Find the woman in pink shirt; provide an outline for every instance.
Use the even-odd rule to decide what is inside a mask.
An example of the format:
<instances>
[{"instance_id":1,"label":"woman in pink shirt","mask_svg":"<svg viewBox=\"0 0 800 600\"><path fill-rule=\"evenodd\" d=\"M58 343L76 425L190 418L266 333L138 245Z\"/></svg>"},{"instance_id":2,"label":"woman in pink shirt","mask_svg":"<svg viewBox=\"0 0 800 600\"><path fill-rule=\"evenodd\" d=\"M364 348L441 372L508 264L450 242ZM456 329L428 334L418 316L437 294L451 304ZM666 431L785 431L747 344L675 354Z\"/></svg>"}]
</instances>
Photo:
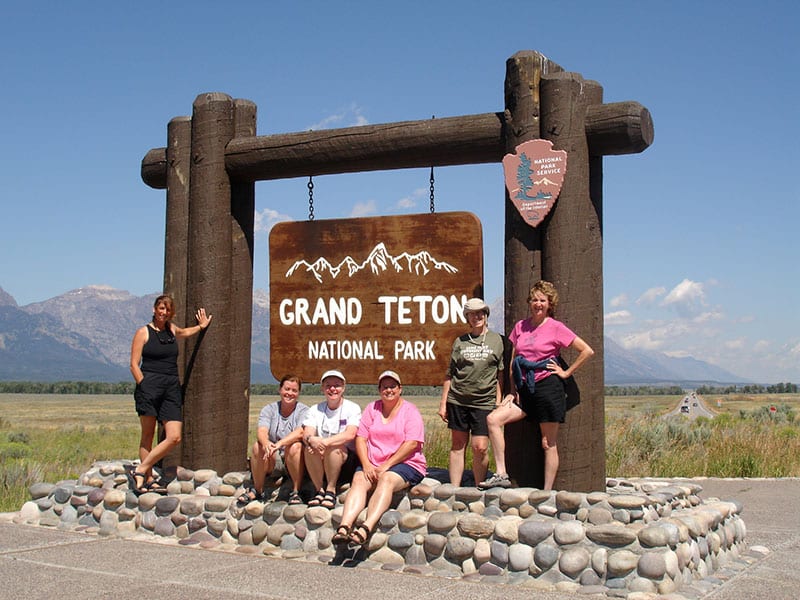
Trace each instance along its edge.
<instances>
[{"instance_id":1,"label":"woman in pink shirt","mask_svg":"<svg viewBox=\"0 0 800 600\"><path fill-rule=\"evenodd\" d=\"M426 460L422 452L425 437L423 418L415 405L403 399L400 377L394 371L385 371L379 377L380 399L369 404L364 410L356 436L356 451L361 464L357 469L345 500L341 522L332 540L334 544L340 545L349 543L360 546L366 542L383 514L389 507L394 493L419 483L427 472ZM364 522L354 527L356 519L366 505L367 512Z\"/></svg>"},{"instance_id":2,"label":"woman in pink shirt","mask_svg":"<svg viewBox=\"0 0 800 600\"><path fill-rule=\"evenodd\" d=\"M505 466L505 442L503 428L506 424L525 419L538 423L541 431L541 442L544 453L544 490L552 490L559 465L557 442L559 425L565 421L566 407L564 382L594 354L592 348L565 325L553 317L558 303L558 294L552 283L540 280L531 288L529 296L530 317L517 322L509 336L513 346L511 365L519 356L531 363L546 361L544 367L534 371L534 389L513 382L515 393L506 395L501 404L486 418L497 469L497 474L477 486L484 489L495 487L510 487L511 483ZM578 353L572 365L564 369L557 360L563 348L570 348Z\"/></svg>"}]
</instances>

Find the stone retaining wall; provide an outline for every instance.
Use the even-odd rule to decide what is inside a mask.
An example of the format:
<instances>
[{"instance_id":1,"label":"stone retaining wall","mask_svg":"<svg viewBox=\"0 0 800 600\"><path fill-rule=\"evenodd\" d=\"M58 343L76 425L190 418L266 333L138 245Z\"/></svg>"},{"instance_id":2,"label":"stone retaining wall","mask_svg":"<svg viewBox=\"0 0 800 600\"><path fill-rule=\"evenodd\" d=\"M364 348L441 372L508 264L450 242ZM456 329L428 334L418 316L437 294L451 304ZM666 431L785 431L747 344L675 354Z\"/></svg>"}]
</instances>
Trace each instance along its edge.
<instances>
[{"instance_id":1,"label":"stone retaining wall","mask_svg":"<svg viewBox=\"0 0 800 600\"><path fill-rule=\"evenodd\" d=\"M433 575L526 584L542 589L594 591L620 597L632 592L670 593L705 577L745 554L746 527L740 516L742 507L736 501L705 501L697 497L702 487L692 482L608 480L605 492L580 493L523 488L482 490L445 484L429 476L408 492L396 495L392 508L382 518L376 531L362 549L335 548L330 540L340 520L346 490L340 494L335 510L288 504L284 501L252 502L242 508L235 502L249 474L236 472L220 476L212 470L179 470L177 478L168 485L168 495L146 493L138 497L129 491L123 461L98 462L76 481L36 484L30 487L31 498L14 517L15 522L121 537L174 539L178 544L340 564L350 560L359 566Z\"/></svg>"}]
</instances>

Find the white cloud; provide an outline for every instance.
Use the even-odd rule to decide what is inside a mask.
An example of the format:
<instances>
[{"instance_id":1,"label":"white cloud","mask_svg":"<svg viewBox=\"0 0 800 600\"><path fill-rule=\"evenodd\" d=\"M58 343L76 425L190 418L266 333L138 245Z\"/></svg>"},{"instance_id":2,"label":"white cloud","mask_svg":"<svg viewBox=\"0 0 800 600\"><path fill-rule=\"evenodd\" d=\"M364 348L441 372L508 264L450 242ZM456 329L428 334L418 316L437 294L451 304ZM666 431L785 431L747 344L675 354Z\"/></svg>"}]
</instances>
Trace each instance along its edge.
<instances>
[{"instance_id":1,"label":"white cloud","mask_svg":"<svg viewBox=\"0 0 800 600\"><path fill-rule=\"evenodd\" d=\"M702 283L692 281L688 279L685 279L672 289L662 302L662 306L676 305L685 307L705 304L705 294L704 287Z\"/></svg>"},{"instance_id":2,"label":"white cloud","mask_svg":"<svg viewBox=\"0 0 800 600\"><path fill-rule=\"evenodd\" d=\"M663 340L658 338L658 333L653 330L629 334L623 337L620 341L621 345L626 349L649 350L658 350L662 348L663 344Z\"/></svg>"},{"instance_id":3,"label":"white cloud","mask_svg":"<svg viewBox=\"0 0 800 600\"><path fill-rule=\"evenodd\" d=\"M725 348L731 350L741 350L746 348L746 339L742 338L738 338L733 340L729 340L724 343Z\"/></svg>"},{"instance_id":4,"label":"white cloud","mask_svg":"<svg viewBox=\"0 0 800 600\"><path fill-rule=\"evenodd\" d=\"M636 305L645 305L652 304L661 296L667 291L664 287L655 287L647 290L636 300Z\"/></svg>"},{"instance_id":5,"label":"white cloud","mask_svg":"<svg viewBox=\"0 0 800 600\"><path fill-rule=\"evenodd\" d=\"M757 352L764 352L771 348L772 344L770 341L761 339L757 341L751 349ZM800 353L800 345L797 346L798 353Z\"/></svg>"},{"instance_id":6,"label":"white cloud","mask_svg":"<svg viewBox=\"0 0 800 600\"><path fill-rule=\"evenodd\" d=\"M370 200L366 202L359 202L354 205L349 217L352 218L356 218L376 214L377 210L375 200Z\"/></svg>"},{"instance_id":7,"label":"white cloud","mask_svg":"<svg viewBox=\"0 0 800 600\"><path fill-rule=\"evenodd\" d=\"M621 310L619 311L612 312L604 314L604 322L606 326L621 325L626 325L632 323L634 320L633 315L627 310Z\"/></svg>"},{"instance_id":8,"label":"white cloud","mask_svg":"<svg viewBox=\"0 0 800 600\"><path fill-rule=\"evenodd\" d=\"M623 293L613 298L609 301L609 307L616 308L624 305L628 303L628 298L627 294Z\"/></svg>"},{"instance_id":9,"label":"white cloud","mask_svg":"<svg viewBox=\"0 0 800 600\"><path fill-rule=\"evenodd\" d=\"M266 208L260 211L255 211L254 228L254 233L257 234L268 233L276 223L293 220L290 216L269 208Z\"/></svg>"},{"instance_id":10,"label":"white cloud","mask_svg":"<svg viewBox=\"0 0 800 600\"><path fill-rule=\"evenodd\" d=\"M419 188L414 190L411 194L402 198L397 202L396 206L399 208L407 209L416 207L419 202L424 196L427 190L423 188Z\"/></svg>"},{"instance_id":11,"label":"white cloud","mask_svg":"<svg viewBox=\"0 0 800 600\"><path fill-rule=\"evenodd\" d=\"M327 116L320 121L309 126L307 130L315 131L325 129L366 125L370 123L362 113L362 108L353 102L349 106L341 108L337 113Z\"/></svg>"},{"instance_id":12,"label":"white cloud","mask_svg":"<svg viewBox=\"0 0 800 600\"><path fill-rule=\"evenodd\" d=\"M712 321L721 320L724 316L722 312L716 311L706 311L692 318L692 322L696 324L701 324L706 323Z\"/></svg>"}]
</instances>

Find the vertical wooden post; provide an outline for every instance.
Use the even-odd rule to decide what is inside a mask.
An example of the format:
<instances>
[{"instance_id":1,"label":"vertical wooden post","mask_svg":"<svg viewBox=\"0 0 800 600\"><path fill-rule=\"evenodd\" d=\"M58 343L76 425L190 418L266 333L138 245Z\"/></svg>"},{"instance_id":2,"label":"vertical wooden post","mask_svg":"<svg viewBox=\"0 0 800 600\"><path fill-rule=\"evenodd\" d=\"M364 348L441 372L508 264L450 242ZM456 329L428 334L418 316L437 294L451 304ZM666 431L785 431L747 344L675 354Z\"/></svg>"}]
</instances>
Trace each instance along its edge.
<instances>
[{"instance_id":1,"label":"vertical wooden post","mask_svg":"<svg viewBox=\"0 0 800 600\"><path fill-rule=\"evenodd\" d=\"M559 197L546 221L542 242L542 276L556 285L560 298L556 315L599 353L576 374L576 380L581 391L581 405L569 413L565 425L561 428L558 443L561 464L556 481L556 488L577 491L603 490L605 486L603 368L602 352L603 340L603 307L601 207L595 205L590 193L590 161L584 123L588 105L601 93L596 84L586 82L577 73L556 73L543 76L541 82L541 136L552 141L554 149L566 150L568 154L567 172ZM575 356L565 351L564 356L570 362Z\"/></svg>"},{"instance_id":2,"label":"vertical wooden post","mask_svg":"<svg viewBox=\"0 0 800 600\"><path fill-rule=\"evenodd\" d=\"M246 468L246 462L249 425L248 421L250 392L252 320L254 238L255 186L253 182L233 182L231 184L231 283L230 288L232 323L230 333L230 389L231 409L236 414L244 414L244 419L230 421L230 431L227 440L227 453L241 460L241 469ZM249 100L236 99L234 103L234 137L255 137L257 106Z\"/></svg>"},{"instance_id":3,"label":"vertical wooden post","mask_svg":"<svg viewBox=\"0 0 800 600\"><path fill-rule=\"evenodd\" d=\"M233 323L231 293L231 186L225 167L225 146L234 136L233 102L229 95L219 93L200 94L193 103L190 187L190 226L187 295L187 319L193 319L197 308L203 306L214 316L210 327L201 334L190 339L186 349L191 363L186 387L182 463L193 468L205 467L224 472L242 469L242 455L229 453L227 438L231 433L231 423L247 422L247 412L241 414L241 405L232 406L230 376L230 337Z\"/></svg>"},{"instance_id":4,"label":"vertical wooden post","mask_svg":"<svg viewBox=\"0 0 800 600\"><path fill-rule=\"evenodd\" d=\"M505 329L508 333L517 321L529 315L527 297L532 285L541 278L541 241L540 228L535 229L526 224L505 191L505 270L504 311ZM539 87L542 74L561 69L538 52L525 51L514 54L506 63L505 94L505 136L507 153L514 153L516 146L523 142L540 137L540 108ZM519 485L541 487L543 483L543 453L538 426L527 421L521 421L505 427L506 451L506 462L509 473Z\"/></svg>"},{"instance_id":5,"label":"vertical wooden post","mask_svg":"<svg viewBox=\"0 0 800 600\"><path fill-rule=\"evenodd\" d=\"M173 297L179 325L192 325L193 315L187 312L187 268L189 220L189 184L191 153L191 119L187 117L175 117L169 123L167 129L166 161L167 165L166 182L166 219L163 291ZM162 467L174 467L179 463L180 447L175 447L162 461ZM179 339L179 348L178 369L179 373L183 378L186 362L185 343ZM159 439L161 436L161 426L159 426Z\"/></svg>"}]
</instances>

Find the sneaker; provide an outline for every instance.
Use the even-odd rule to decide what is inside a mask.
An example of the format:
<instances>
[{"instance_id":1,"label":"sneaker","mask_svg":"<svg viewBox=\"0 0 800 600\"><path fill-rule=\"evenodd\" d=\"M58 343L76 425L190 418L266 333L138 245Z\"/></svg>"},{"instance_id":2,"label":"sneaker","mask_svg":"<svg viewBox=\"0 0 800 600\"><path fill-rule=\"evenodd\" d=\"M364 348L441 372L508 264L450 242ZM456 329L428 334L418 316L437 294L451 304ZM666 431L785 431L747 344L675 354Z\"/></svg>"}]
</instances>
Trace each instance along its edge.
<instances>
[{"instance_id":1,"label":"sneaker","mask_svg":"<svg viewBox=\"0 0 800 600\"><path fill-rule=\"evenodd\" d=\"M501 474L494 474L493 476L486 480L479 483L477 487L481 489L486 489L496 487L506 488L510 488L512 484L507 474L499 475Z\"/></svg>"}]
</instances>

